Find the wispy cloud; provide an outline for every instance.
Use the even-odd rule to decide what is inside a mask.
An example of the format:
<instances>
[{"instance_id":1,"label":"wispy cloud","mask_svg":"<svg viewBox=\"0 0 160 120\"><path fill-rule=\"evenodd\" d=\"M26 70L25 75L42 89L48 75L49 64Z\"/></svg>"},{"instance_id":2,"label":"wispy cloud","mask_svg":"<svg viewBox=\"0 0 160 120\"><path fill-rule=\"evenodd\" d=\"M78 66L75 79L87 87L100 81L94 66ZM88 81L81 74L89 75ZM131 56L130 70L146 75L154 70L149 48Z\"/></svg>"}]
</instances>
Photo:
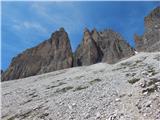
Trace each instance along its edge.
<instances>
[{"instance_id":1,"label":"wispy cloud","mask_svg":"<svg viewBox=\"0 0 160 120\"><path fill-rule=\"evenodd\" d=\"M52 25L57 26L61 26L66 28L68 32L75 32L77 29L77 24L79 27L84 25L85 22L84 21L82 18L84 18L82 13L81 12L76 6L75 4L68 2L67 4L62 2L52 2L40 3L34 2L36 3L32 4L31 9L40 17L47 21ZM65 10L66 8L67 12Z\"/></svg>"},{"instance_id":2,"label":"wispy cloud","mask_svg":"<svg viewBox=\"0 0 160 120\"><path fill-rule=\"evenodd\" d=\"M19 21L21 22L14 22L13 26L12 24L13 29L20 31L23 30L32 30L30 29L37 31L35 32L46 33L48 32L47 29L37 22L23 21Z\"/></svg>"}]
</instances>

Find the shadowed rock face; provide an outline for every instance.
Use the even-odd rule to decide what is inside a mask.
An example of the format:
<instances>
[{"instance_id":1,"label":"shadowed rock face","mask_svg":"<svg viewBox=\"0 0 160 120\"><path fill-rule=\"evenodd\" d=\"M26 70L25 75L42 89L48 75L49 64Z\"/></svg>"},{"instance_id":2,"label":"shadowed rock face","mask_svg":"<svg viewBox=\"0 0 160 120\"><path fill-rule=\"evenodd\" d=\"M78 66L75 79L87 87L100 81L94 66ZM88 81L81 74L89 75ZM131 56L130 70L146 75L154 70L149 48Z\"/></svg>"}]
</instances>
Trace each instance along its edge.
<instances>
[{"instance_id":1,"label":"shadowed rock face","mask_svg":"<svg viewBox=\"0 0 160 120\"><path fill-rule=\"evenodd\" d=\"M93 64L98 62L102 62L113 63L117 62L121 59L125 57L128 57L134 55L134 50L130 47L128 43L125 42L119 34L111 30L105 30L101 32L97 32L97 30L95 29L90 32L88 29L85 29L83 39L81 43L78 47L75 53L74 60L74 66L88 65Z\"/></svg>"},{"instance_id":2,"label":"shadowed rock face","mask_svg":"<svg viewBox=\"0 0 160 120\"><path fill-rule=\"evenodd\" d=\"M53 71L61 69L73 67L72 66L73 63L72 52L69 39L67 34L63 28L60 28L60 30L55 32L52 34L50 39L43 42L37 46L27 50L17 56L18 57L13 58L11 63L8 69L4 72L2 76L2 80L6 80L17 79L35 75L39 74Z\"/></svg>"},{"instance_id":3,"label":"shadowed rock face","mask_svg":"<svg viewBox=\"0 0 160 120\"><path fill-rule=\"evenodd\" d=\"M95 40L94 42L94 39L92 37L92 33L89 33L91 32L87 29L85 29L84 32L84 36L82 41L78 47L75 53L74 60L74 66L78 66L89 65L94 64L101 61L102 55L102 53L99 47L99 45L98 47Z\"/></svg>"},{"instance_id":4,"label":"shadowed rock face","mask_svg":"<svg viewBox=\"0 0 160 120\"><path fill-rule=\"evenodd\" d=\"M141 36L139 36L135 34L134 38L135 40L136 46L136 50L139 51L145 51L149 52L160 51L160 7L155 8L148 16L146 16L144 20L145 24L145 31L143 35Z\"/></svg>"},{"instance_id":5,"label":"shadowed rock face","mask_svg":"<svg viewBox=\"0 0 160 120\"><path fill-rule=\"evenodd\" d=\"M111 30L105 30L101 32L99 32L99 36L97 40L94 41L97 41L97 44L100 48L103 53L103 55L102 62L113 63L118 62L120 59L134 55L134 49L132 48L131 47L121 36L121 35L116 32L115 32Z\"/></svg>"}]
</instances>

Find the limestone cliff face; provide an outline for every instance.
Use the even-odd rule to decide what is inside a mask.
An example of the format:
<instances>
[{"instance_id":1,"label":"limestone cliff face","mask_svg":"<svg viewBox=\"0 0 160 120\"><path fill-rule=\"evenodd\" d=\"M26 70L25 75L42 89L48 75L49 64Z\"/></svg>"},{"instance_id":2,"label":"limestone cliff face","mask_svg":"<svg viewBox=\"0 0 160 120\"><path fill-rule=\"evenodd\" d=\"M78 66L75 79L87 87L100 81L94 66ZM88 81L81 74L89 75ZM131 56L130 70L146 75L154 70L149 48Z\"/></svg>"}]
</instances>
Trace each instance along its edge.
<instances>
[{"instance_id":1,"label":"limestone cliff face","mask_svg":"<svg viewBox=\"0 0 160 120\"><path fill-rule=\"evenodd\" d=\"M102 53L96 43L92 37L92 35L90 31L86 28L84 31L84 36L82 41L78 47L75 53L74 60L74 66L76 66L89 65L94 64L101 61Z\"/></svg>"},{"instance_id":2,"label":"limestone cliff face","mask_svg":"<svg viewBox=\"0 0 160 120\"><path fill-rule=\"evenodd\" d=\"M145 31L143 35L141 36L139 36L135 34L135 35L134 39L135 37L136 49L138 51L144 51L149 52L160 51L160 7L158 7L154 9L149 15L144 18L145 27Z\"/></svg>"},{"instance_id":3,"label":"limestone cliff face","mask_svg":"<svg viewBox=\"0 0 160 120\"><path fill-rule=\"evenodd\" d=\"M94 41L97 41L97 44L100 48L103 53L102 63L103 62L111 63L115 63L117 62L121 59L126 57L130 57L130 56L134 55L134 49L123 39L121 35L114 31L109 29L110 30L106 30L99 32L99 36L97 40Z\"/></svg>"},{"instance_id":4,"label":"limestone cliff face","mask_svg":"<svg viewBox=\"0 0 160 120\"><path fill-rule=\"evenodd\" d=\"M18 57L13 58L11 63L8 69L4 72L2 76L2 80L6 80L17 79L35 75L39 74L53 71L61 69L68 68L72 67L73 62L72 53L70 42L67 34L63 28L60 28L60 30L55 32L52 34L50 39L43 42L37 46L26 50L22 53L17 56Z\"/></svg>"},{"instance_id":5,"label":"limestone cliff face","mask_svg":"<svg viewBox=\"0 0 160 120\"><path fill-rule=\"evenodd\" d=\"M125 42L121 36L117 33L111 30L106 30L99 32L95 29L90 32L87 28L84 33L84 36L82 42L78 47L75 53L74 61L74 65L77 66L95 64L93 63L102 62L113 63L117 62L121 59L125 57L128 57L134 55L134 51L130 46L129 44Z\"/></svg>"}]
</instances>

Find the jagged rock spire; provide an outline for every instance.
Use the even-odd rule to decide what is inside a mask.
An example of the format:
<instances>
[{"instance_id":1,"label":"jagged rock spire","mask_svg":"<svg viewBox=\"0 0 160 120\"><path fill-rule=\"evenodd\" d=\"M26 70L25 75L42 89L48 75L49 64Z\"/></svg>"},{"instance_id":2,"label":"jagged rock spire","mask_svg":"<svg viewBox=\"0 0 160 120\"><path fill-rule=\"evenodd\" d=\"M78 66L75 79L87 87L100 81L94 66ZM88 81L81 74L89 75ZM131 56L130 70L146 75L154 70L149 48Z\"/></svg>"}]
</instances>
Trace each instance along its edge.
<instances>
[{"instance_id":1,"label":"jagged rock spire","mask_svg":"<svg viewBox=\"0 0 160 120\"><path fill-rule=\"evenodd\" d=\"M49 40L43 42L35 47L28 49L13 59L9 67L4 73L2 77L2 81L3 80L17 79L35 75L53 71L61 69L68 68L72 67L73 62L72 53L70 42L68 36L69 35L65 32L64 28L60 28L59 31L54 32Z\"/></svg>"}]
</instances>

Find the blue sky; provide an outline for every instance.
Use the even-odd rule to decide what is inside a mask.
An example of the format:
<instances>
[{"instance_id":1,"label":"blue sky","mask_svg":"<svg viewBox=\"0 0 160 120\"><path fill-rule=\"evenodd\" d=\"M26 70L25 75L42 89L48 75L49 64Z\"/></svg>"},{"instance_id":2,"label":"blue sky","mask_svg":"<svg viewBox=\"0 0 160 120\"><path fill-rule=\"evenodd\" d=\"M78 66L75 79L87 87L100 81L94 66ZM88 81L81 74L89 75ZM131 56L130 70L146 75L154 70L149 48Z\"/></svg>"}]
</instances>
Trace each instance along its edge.
<instances>
[{"instance_id":1,"label":"blue sky","mask_svg":"<svg viewBox=\"0 0 160 120\"><path fill-rule=\"evenodd\" d=\"M83 33L84 28L86 27L90 29L97 28L97 30L101 30L110 28L118 32L122 35L124 39L130 43L130 45L134 47L134 43L133 38L134 33L138 33L140 36L144 31L144 17L153 9L160 4L159 2L103 2L59 2L19 2L2 2L2 10L1 14L2 18L1 26L2 44L1 48L2 56L1 55L2 60L2 64L1 66L4 71L10 63L12 58L26 49L32 47L49 38L52 32L53 32L63 26L68 33L72 46L73 52L82 39Z\"/></svg>"}]
</instances>

